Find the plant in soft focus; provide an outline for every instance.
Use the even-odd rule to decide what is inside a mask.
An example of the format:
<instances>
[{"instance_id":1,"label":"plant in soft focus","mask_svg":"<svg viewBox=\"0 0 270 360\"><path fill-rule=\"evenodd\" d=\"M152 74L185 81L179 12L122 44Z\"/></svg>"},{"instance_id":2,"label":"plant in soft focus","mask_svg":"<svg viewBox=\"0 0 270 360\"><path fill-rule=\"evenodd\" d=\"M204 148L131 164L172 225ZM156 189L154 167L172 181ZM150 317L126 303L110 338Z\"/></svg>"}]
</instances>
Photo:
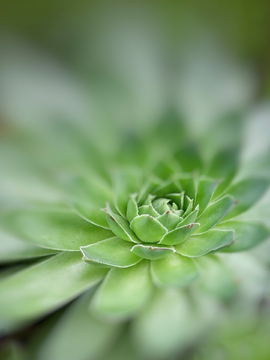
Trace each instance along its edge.
<instances>
[{"instance_id":1,"label":"plant in soft focus","mask_svg":"<svg viewBox=\"0 0 270 360\"><path fill-rule=\"evenodd\" d=\"M31 200L28 204L13 205L1 213L2 245L1 262L12 265L3 271L0 287L1 333L9 334L36 321L86 292L85 296L78 298L67 313L67 317L55 323L45 339L33 353L33 359L96 358L103 355L109 359L107 351L123 330L121 324L132 318L131 338L123 340L129 354L132 345L128 346L130 340L138 343L139 358L166 358L175 352L190 346L209 327L209 310L215 316L217 304L210 298L223 299L231 298L237 290L239 280L225 263L232 253L250 249L269 237L269 229L261 222L244 220L243 215L267 192L268 178L260 172L237 177L237 150L228 148L213 155L209 162L205 163L194 145L188 144L177 150L171 149L172 155L163 161L155 159L156 146L163 143L167 147L172 137L164 132L163 125L153 132L152 140L147 133L146 138L128 145L118 156L118 166L109 171L110 166L97 162L98 171L91 170L79 176L73 171L57 177L57 189L65 195L65 203L44 202ZM183 131L181 121L177 120L169 125L176 134ZM142 150L151 153L150 161L140 156ZM39 259L33 264L29 259ZM165 126L170 122L169 116Z\"/></svg>"},{"instance_id":2,"label":"plant in soft focus","mask_svg":"<svg viewBox=\"0 0 270 360\"><path fill-rule=\"evenodd\" d=\"M6 37L0 38L3 55L0 62L1 121L0 164L0 360L161 360L218 358L247 357L239 349L242 345L241 336L249 342L250 354L259 354L258 349L265 342L260 333L269 330L262 319L269 314L269 210L269 134L266 148L262 139L267 136L267 124L254 109L246 110L251 100L251 81L244 68L233 68L233 61L227 63L223 52L212 53L205 44L178 58L179 48L172 49L172 63L168 44L164 45L148 34L147 27L131 26L120 10L120 18L109 15L98 24L83 17L61 25L58 19L48 41L63 59L65 66L28 44ZM110 36L104 42L103 26ZM94 44L89 45L89 34L95 37ZM70 65L75 72L71 74L67 69ZM90 31L85 23L95 27ZM97 15L93 9L91 20Z\"/></svg>"}]
</instances>

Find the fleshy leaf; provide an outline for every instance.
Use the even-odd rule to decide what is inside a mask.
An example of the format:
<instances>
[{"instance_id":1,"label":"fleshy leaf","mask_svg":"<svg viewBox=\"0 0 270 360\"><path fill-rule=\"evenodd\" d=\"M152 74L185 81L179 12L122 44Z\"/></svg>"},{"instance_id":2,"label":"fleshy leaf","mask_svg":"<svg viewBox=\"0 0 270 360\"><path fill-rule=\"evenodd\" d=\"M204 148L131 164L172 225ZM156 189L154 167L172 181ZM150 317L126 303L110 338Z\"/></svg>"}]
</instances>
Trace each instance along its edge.
<instances>
[{"instance_id":1,"label":"fleshy leaf","mask_svg":"<svg viewBox=\"0 0 270 360\"><path fill-rule=\"evenodd\" d=\"M153 260L160 259L167 256L168 255L175 252L174 248L172 247L165 247L160 245L156 245L152 246L143 244L136 244L138 245L134 245L131 251L138 256L146 259Z\"/></svg>"},{"instance_id":2,"label":"fleshy leaf","mask_svg":"<svg viewBox=\"0 0 270 360\"><path fill-rule=\"evenodd\" d=\"M109 270L103 268L88 264L82 261L80 252L65 252L57 255L36 265L31 266L28 268L8 277L0 282L0 322L2 328L10 328L21 322L27 321L33 318L44 315L52 311L65 304L86 290L99 282L106 274Z\"/></svg>"},{"instance_id":3,"label":"fleshy leaf","mask_svg":"<svg viewBox=\"0 0 270 360\"><path fill-rule=\"evenodd\" d=\"M39 345L37 358L40 360L57 359L62 360L77 360L94 359L107 354L107 346L108 346L116 341L122 328L122 324L110 324L99 321L92 316L89 311L89 302L93 294L93 288L76 300L71 305L60 317L49 331L43 342Z\"/></svg>"},{"instance_id":4,"label":"fleshy leaf","mask_svg":"<svg viewBox=\"0 0 270 360\"><path fill-rule=\"evenodd\" d=\"M247 179L240 182L231 186L231 187L226 190L226 192L234 197L237 203L234 209L226 216L226 220L230 219L242 213L247 210L257 202L266 191L269 185L269 181L265 179L251 178L252 179Z\"/></svg>"},{"instance_id":5,"label":"fleshy leaf","mask_svg":"<svg viewBox=\"0 0 270 360\"><path fill-rule=\"evenodd\" d=\"M191 199L197 200L196 199L197 190L197 186L198 178L197 180L198 175L195 173L191 173L193 174L182 174L179 178L181 185L182 188L187 196Z\"/></svg>"},{"instance_id":6,"label":"fleshy leaf","mask_svg":"<svg viewBox=\"0 0 270 360\"><path fill-rule=\"evenodd\" d=\"M172 286L183 287L188 285L198 277L198 272L194 263L193 260L182 256L178 254L172 254L164 258L151 262L151 271L153 280L157 285L166 286Z\"/></svg>"},{"instance_id":7,"label":"fleshy leaf","mask_svg":"<svg viewBox=\"0 0 270 360\"><path fill-rule=\"evenodd\" d=\"M199 210L199 205L197 205L194 211L193 211L176 226L178 227L190 224L190 223L194 223L197 218L197 217Z\"/></svg>"},{"instance_id":8,"label":"fleshy leaf","mask_svg":"<svg viewBox=\"0 0 270 360\"><path fill-rule=\"evenodd\" d=\"M41 247L58 250L79 250L80 246L84 246L110 237L114 236L111 231L94 225L82 219L73 213L67 212L50 212L27 210L17 210L4 213L0 221L4 229L22 239Z\"/></svg>"},{"instance_id":9,"label":"fleshy leaf","mask_svg":"<svg viewBox=\"0 0 270 360\"><path fill-rule=\"evenodd\" d=\"M172 212L171 211L167 211L162 215L160 215L157 219L160 223L166 227L169 231L174 229L181 220L182 218L176 215Z\"/></svg>"},{"instance_id":10,"label":"fleshy leaf","mask_svg":"<svg viewBox=\"0 0 270 360\"><path fill-rule=\"evenodd\" d=\"M106 212L107 216L107 220L110 228L113 233L120 238L124 240L129 241L134 243L138 243L139 241L135 234L134 233L131 229L127 220L120 216L112 212L109 205L107 205L107 207L103 210Z\"/></svg>"},{"instance_id":11,"label":"fleshy leaf","mask_svg":"<svg viewBox=\"0 0 270 360\"><path fill-rule=\"evenodd\" d=\"M204 211L211 200L216 189L219 183L219 181L209 178L204 177L206 178L203 178L199 181L197 197L196 202L200 206L199 215L201 215Z\"/></svg>"},{"instance_id":12,"label":"fleshy leaf","mask_svg":"<svg viewBox=\"0 0 270 360\"><path fill-rule=\"evenodd\" d=\"M152 200L156 198L156 195L149 194L143 204L144 205L152 205Z\"/></svg>"},{"instance_id":13,"label":"fleshy leaf","mask_svg":"<svg viewBox=\"0 0 270 360\"><path fill-rule=\"evenodd\" d=\"M136 169L133 168L129 169L125 169L125 171L117 169L113 171L112 175L114 194L114 203L116 208L120 214L124 217L126 217L127 207L127 200L128 196L139 188L141 180L140 175L141 173Z\"/></svg>"},{"instance_id":14,"label":"fleshy leaf","mask_svg":"<svg viewBox=\"0 0 270 360\"><path fill-rule=\"evenodd\" d=\"M130 198L127 205L127 218L130 223L134 217L138 216L138 208L136 200L137 195L136 194L132 194L131 196L130 194Z\"/></svg>"},{"instance_id":15,"label":"fleshy leaf","mask_svg":"<svg viewBox=\"0 0 270 360\"><path fill-rule=\"evenodd\" d=\"M139 214L140 215L147 214L153 217L158 217L159 215L159 213L155 210L151 204L149 205L144 205L140 206L138 210Z\"/></svg>"},{"instance_id":16,"label":"fleshy leaf","mask_svg":"<svg viewBox=\"0 0 270 360\"><path fill-rule=\"evenodd\" d=\"M196 231L196 229L201 225L198 223L193 223L179 227L174 230L171 231L164 236L160 242L160 244L170 245L174 245L179 244L184 241Z\"/></svg>"},{"instance_id":17,"label":"fleshy leaf","mask_svg":"<svg viewBox=\"0 0 270 360\"><path fill-rule=\"evenodd\" d=\"M87 205L85 205L77 203L70 207L78 216L87 221L95 225L109 230L109 228L105 213L101 211L99 210L101 209L94 209Z\"/></svg>"},{"instance_id":18,"label":"fleshy leaf","mask_svg":"<svg viewBox=\"0 0 270 360\"><path fill-rule=\"evenodd\" d=\"M22 261L41 257L50 255L55 254L59 251L47 249L33 245L18 238L7 232L4 232L1 228L0 233L0 262L1 264L18 261Z\"/></svg>"},{"instance_id":19,"label":"fleshy leaf","mask_svg":"<svg viewBox=\"0 0 270 360\"><path fill-rule=\"evenodd\" d=\"M149 263L147 260L143 260L138 264L129 268L123 269L111 269L105 280L99 288L96 293L92 303L93 310L101 315L114 319L120 319L129 317L136 313L149 297L152 291L152 284L149 269Z\"/></svg>"},{"instance_id":20,"label":"fleshy leaf","mask_svg":"<svg viewBox=\"0 0 270 360\"><path fill-rule=\"evenodd\" d=\"M251 221L247 222L233 221L226 221L218 226L218 228L226 230L230 229L235 231L235 242L229 247L221 251L231 252L247 250L255 246L265 240L270 236L270 230L264 225L259 223L255 223Z\"/></svg>"},{"instance_id":21,"label":"fleshy leaf","mask_svg":"<svg viewBox=\"0 0 270 360\"><path fill-rule=\"evenodd\" d=\"M220 180L220 183L217 188L214 194L214 198L222 194L224 190L228 187L232 180L236 172L238 167L239 157L239 147L232 147L234 148L226 149L221 151L213 158L208 174L209 176Z\"/></svg>"},{"instance_id":22,"label":"fleshy leaf","mask_svg":"<svg viewBox=\"0 0 270 360\"><path fill-rule=\"evenodd\" d=\"M184 256L193 257L201 256L206 254L212 251L228 245L232 244L234 240L234 231L228 230L229 231L223 230L214 230L210 230L203 234L189 237L185 242L175 246L176 252Z\"/></svg>"},{"instance_id":23,"label":"fleshy leaf","mask_svg":"<svg viewBox=\"0 0 270 360\"><path fill-rule=\"evenodd\" d=\"M170 211L170 206L169 208L168 204L170 200L165 198L159 198L153 201L153 206L156 211L161 215L166 212L169 211Z\"/></svg>"},{"instance_id":24,"label":"fleshy leaf","mask_svg":"<svg viewBox=\"0 0 270 360\"><path fill-rule=\"evenodd\" d=\"M178 209L182 209L184 205L184 198L185 192L180 192L182 193L176 193L166 194L166 198L168 198L172 200L173 202L177 204L178 208Z\"/></svg>"},{"instance_id":25,"label":"fleshy leaf","mask_svg":"<svg viewBox=\"0 0 270 360\"><path fill-rule=\"evenodd\" d=\"M188 196L185 196L185 206L186 210L183 215L183 217L187 217L191 212L193 208L193 204L194 200L189 198Z\"/></svg>"},{"instance_id":26,"label":"fleshy leaf","mask_svg":"<svg viewBox=\"0 0 270 360\"><path fill-rule=\"evenodd\" d=\"M169 359L168 355L174 353L179 353L179 348L184 350L186 346L195 340L194 331L195 329L193 324L195 323L197 328L198 317L196 313L194 315L194 307L191 300L184 291L175 288L165 289L161 289L157 290L150 302L146 305L141 313L136 317L132 323L132 338L140 352L147 355L146 359Z\"/></svg>"},{"instance_id":27,"label":"fleshy leaf","mask_svg":"<svg viewBox=\"0 0 270 360\"><path fill-rule=\"evenodd\" d=\"M223 299L229 298L235 293L237 285L233 272L217 257L213 255L209 255L196 258L196 263L199 264L200 268L201 275L200 280L200 287L205 291L211 294Z\"/></svg>"},{"instance_id":28,"label":"fleshy leaf","mask_svg":"<svg viewBox=\"0 0 270 360\"><path fill-rule=\"evenodd\" d=\"M142 259L131 252L132 246L131 243L116 237L113 237L85 247L80 247L83 254L83 259L92 262L100 264L107 265L111 267L118 267L123 268L135 265Z\"/></svg>"},{"instance_id":29,"label":"fleshy leaf","mask_svg":"<svg viewBox=\"0 0 270 360\"><path fill-rule=\"evenodd\" d=\"M160 179L155 176L151 176L143 185L139 193L137 201L139 205L142 205L150 194L151 194L156 187L160 186Z\"/></svg>"},{"instance_id":30,"label":"fleshy leaf","mask_svg":"<svg viewBox=\"0 0 270 360\"><path fill-rule=\"evenodd\" d=\"M74 177L68 181L65 181L65 187L70 204L72 208L79 216L88 221L96 225L106 228L108 228L105 214L98 210L104 206L106 202L112 199L112 194L109 188L107 183L101 178L91 174L91 176L86 179L82 177Z\"/></svg>"},{"instance_id":31,"label":"fleshy leaf","mask_svg":"<svg viewBox=\"0 0 270 360\"><path fill-rule=\"evenodd\" d=\"M186 172L190 172L195 170L199 170L201 169L203 165L198 148L194 145L188 145L184 147L184 148L177 152L176 157L178 161L179 161L183 171Z\"/></svg>"},{"instance_id":32,"label":"fleshy leaf","mask_svg":"<svg viewBox=\"0 0 270 360\"><path fill-rule=\"evenodd\" d=\"M142 215L133 219L131 223L130 224L131 229L134 231L140 240L146 243L155 243L159 242L162 237L167 233L167 229L160 223L154 218L148 215Z\"/></svg>"},{"instance_id":33,"label":"fleshy leaf","mask_svg":"<svg viewBox=\"0 0 270 360\"><path fill-rule=\"evenodd\" d=\"M200 223L201 224L200 228L195 232L197 233L201 233L205 232L213 227L232 209L235 204L235 203L234 199L230 196L227 195L222 198L214 202L209 205L201 216L197 219Z\"/></svg>"}]
</instances>

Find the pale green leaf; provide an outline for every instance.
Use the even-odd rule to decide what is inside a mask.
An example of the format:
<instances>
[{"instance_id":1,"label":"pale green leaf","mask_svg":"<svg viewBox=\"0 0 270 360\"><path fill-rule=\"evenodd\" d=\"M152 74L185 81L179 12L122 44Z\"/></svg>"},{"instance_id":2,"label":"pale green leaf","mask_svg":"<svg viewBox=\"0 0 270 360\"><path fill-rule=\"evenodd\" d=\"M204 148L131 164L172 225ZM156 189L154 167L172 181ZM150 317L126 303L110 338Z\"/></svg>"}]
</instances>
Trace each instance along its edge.
<instances>
[{"instance_id":1,"label":"pale green leaf","mask_svg":"<svg viewBox=\"0 0 270 360\"><path fill-rule=\"evenodd\" d=\"M3 228L20 238L41 247L57 250L79 250L80 246L84 246L113 236L112 232L110 231L94 225L82 219L75 214L70 212L48 212L28 210L13 210L2 215L0 222Z\"/></svg>"},{"instance_id":2,"label":"pale green leaf","mask_svg":"<svg viewBox=\"0 0 270 360\"><path fill-rule=\"evenodd\" d=\"M155 244L154 246L150 245L140 244L136 244L138 245L134 245L131 251L138 256L139 256L146 259L153 260L160 259L167 256L168 255L175 252L174 248L173 247L169 247L158 245Z\"/></svg>"},{"instance_id":3,"label":"pale green leaf","mask_svg":"<svg viewBox=\"0 0 270 360\"><path fill-rule=\"evenodd\" d=\"M194 210L178 224L177 227L183 226L186 225L193 223L194 223L197 218L199 210L199 205L197 205L195 209L196 210Z\"/></svg>"},{"instance_id":4,"label":"pale green leaf","mask_svg":"<svg viewBox=\"0 0 270 360\"><path fill-rule=\"evenodd\" d=\"M13 235L0 229L0 263L6 263L26 260L34 258L37 258L50 255L58 253L57 251L43 248L36 246L24 241Z\"/></svg>"},{"instance_id":5,"label":"pale green leaf","mask_svg":"<svg viewBox=\"0 0 270 360\"><path fill-rule=\"evenodd\" d=\"M103 268L88 264L82 260L81 252L65 252L57 255L36 265L31 266L28 268L8 277L0 282L0 322L3 329L11 327L18 323L25 322L44 315L64 305L76 297L81 293L99 282L106 274L109 270Z\"/></svg>"},{"instance_id":6,"label":"pale green leaf","mask_svg":"<svg viewBox=\"0 0 270 360\"><path fill-rule=\"evenodd\" d=\"M211 251L216 250L222 247L232 244L234 240L234 231L228 230L229 231L223 230L218 230L210 230L203 234L189 237L186 241L180 244L175 246L176 252L184 256L191 257L195 257L205 255Z\"/></svg>"},{"instance_id":7,"label":"pale green leaf","mask_svg":"<svg viewBox=\"0 0 270 360\"><path fill-rule=\"evenodd\" d=\"M130 194L138 190L141 186L141 172L136 168L126 168L124 169L114 169L112 173L113 192L114 196L114 203L116 208L120 214L124 217L126 217L127 209L127 200ZM109 199L106 200L109 201Z\"/></svg>"},{"instance_id":8,"label":"pale green leaf","mask_svg":"<svg viewBox=\"0 0 270 360\"><path fill-rule=\"evenodd\" d=\"M226 221L218 226L218 228L226 230L235 230L235 242L229 247L224 249L223 251L230 252L240 251L247 250L257 245L268 238L270 235L270 230L264 224L256 223L251 221L247 222L237 221Z\"/></svg>"},{"instance_id":9,"label":"pale green leaf","mask_svg":"<svg viewBox=\"0 0 270 360\"><path fill-rule=\"evenodd\" d=\"M111 269L106 278L95 294L92 305L94 312L106 317L114 319L121 319L129 317L135 314L143 305L148 299L152 292L152 285L149 268L149 261L144 260L132 267L124 269Z\"/></svg>"},{"instance_id":10,"label":"pale green leaf","mask_svg":"<svg viewBox=\"0 0 270 360\"><path fill-rule=\"evenodd\" d=\"M199 215L201 215L204 211L211 200L216 189L219 183L219 181L209 178L205 177L200 179L198 187L198 190L196 202L200 206Z\"/></svg>"},{"instance_id":11,"label":"pale green leaf","mask_svg":"<svg viewBox=\"0 0 270 360\"><path fill-rule=\"evenodd\" d=\"M138 243L139 241L137 237L132 230L129 225L129 223L126 219L121 216L114 213L112 211L109 205L103 210L106 214L108 223L110 228L115 235L124 240L129 241L134 243Z\"/></svg>"},{"instance_id":12,"label":"pale green leaf","mask_svg":"<svg viewBox=\"0 0 270 360\"><path fill-rule=\"evenodd\" d=\"M131 196L130 194L130 198L127 205L127 219L130 223L134 217L138 216L138 208L136 200L137 195L136 194L132 194Z\"/></svg>"},{"instance_id":13,"label":"pale green leaf","mask_svg":"<svg viewBox=\"0 0 270 360\"><path fill-rule=\"evenodd\" d=\"M114 343L119 335L119 331L122 329L122 325L104 323L99 321L92 316L89 311L89 304L93 292L92 289L77 300L64 312L56 323L50 330L44 341L43 341L38 349L37 358L40 360L57 359L62 360L75 360L95 359L106 354L109 346Z\"/></svg>"},{"instance_id":14,"label":"pale green leaf","mask_svg":"<svg viewBox=\"0 0 270 360\"><path fill-rule=\"evenodd\" d=\"M169 245L174 245L179 244L184 241L197 230L200 225L199 223L192 223L190 224L179 227L176 228L176 229L169 232L164 236L160 242L160 244Z\"/></svg>"},{"instance_id":15,"label":"pale green leaf","mask_svg":"<svg viewBox=\"0 0 270 360\"><path fill-rule=\"evenodd\" d=\"M179 222L183 219L172 212L171 211L167 211L162 215L160 215L157 219L162 225L166 227L169 231L174 229L179 223Z\"/></svg>"},{"instance_id":16,"label":"pale green leaf","mask_svg":"<svg viewBox=\"0 0 270 360\"><path fill-rule=\"evenodd\" d=\"M167 229L160 223L154 218L149 215L142 215L133 219L131 223L130 224L131 229L132 229L140 240L147 243L156 243L167 233Z\"/></svg>"},{"instance_id":17,"label":"pale green leaf","mask_svg":"<svg viewBox=\"0 0 270 360\"><path fill-rule=\"evenodd\" d=\"M80 247L83 254L83 259L92 262L105 265L112 267L118 267L123 268L132 266L139 262L142 259L130 251L132 250L132 243L121 239L116 237L113 237L85 247Z\"/></svg>"},{"instance_id":18,"label":"pale green leaf","mask_svg":"<svg viewBox=\"0 0 270 360\"><path fill-rule=\"evenodd\" d=\"M269 181L265 179L254 178L250 178L242 181L233 185L226 190L226 194L227 193L234 197L237 203L234 209L226 216L226 220L230 219L242 213L247 210L255 204L263 195L266 191L269 185Z\"/></svg>"},{"instance_id":19,"label":"pale green leaf","mask_svg":"<svg viewBox=\"0 0 270 360\"><path fill-rule=\"evenodd\" d=\"M235 203L234 199L230 196L227 195L222 198L214 202L209 205L201 216L197 218L197 221L199 221L201 225L199 229L195 232L197 233L201 233L205 232L213 227L230 211L231 211L235 204Z\"/></svg>"},{"instance_id":20,"label":"pale green leaf","mask_svg":"<svg viewBox=\"0 0 270 360\"><path fill-rule=\"evenodd\" d=\"M195 334L192 328L198 319L193 318L194 309L191 304L190 298L182 290L173 288L157 290L154 296L148 304L144 307L143 312L136 317L132 323L132 339L134 339L137 351L142 354L148 359L168 359L173 358L175 352L186 348L190 343L190 337Z\"/></svg>"},{"instance_id":21,"label":"pale green leaf","mask_svg":"<svg viewBox=\"0 0 270 360\"><path fill-rule=\"evenodd\" d=\"M172 254L162 259L151 262L151 273L155 284L161 286L172 286L183 287L188 285L198 277L198 272L194 263L193 260L182 256L178 254Z\"/></svg>"},{"instance_id":22,"label":"pale green leaf","mask_svg":"<svg viewBox=\"0 0 270 360\"><path fill-rule=\"evenodd\" d=\"M93 174L87 178L81 177L74 177L70 179L66 180L64 184L71 208L81 217L86 220L94 224L108 229L108 225L105 214L99 210L104 207L107 201L110 201L112 198L112 194L111 190L106 182L101 178Z\"/></svg>"}]
</instances>

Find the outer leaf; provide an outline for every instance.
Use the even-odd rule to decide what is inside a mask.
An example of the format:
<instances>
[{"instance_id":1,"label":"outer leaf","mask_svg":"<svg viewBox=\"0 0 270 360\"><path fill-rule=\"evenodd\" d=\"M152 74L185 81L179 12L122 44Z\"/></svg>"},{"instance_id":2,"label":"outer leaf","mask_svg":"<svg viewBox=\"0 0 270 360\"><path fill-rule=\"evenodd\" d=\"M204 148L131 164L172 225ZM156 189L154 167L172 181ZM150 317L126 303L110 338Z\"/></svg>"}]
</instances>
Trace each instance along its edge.
<instances>
[{"instance_id":1,"label":"outer leaf","mask_svg":"<svg viewBox=\"0 0 270 360\"><path fill-rule=\"evenodd\" d=\"M199 183L198 188L198 192L196 202L200 206L199 215L201 215L204 211L211 200L214 193L219 183L219 181L209 178L202 178Z\"/></svg>"},{"instance_id":2,"label":"outer leaf","mask_svg":"<svg viewBox=\"0 0 270 360\"><path fill-rule=\"evenodd\" d=\"M201 170L203 166L202 159L201 159L199 151L195 145L188 145L179 151L176 155L177 160L179 161L183 171L186 172L191 172L195 170Z\"/></svg>"},{"instance_id":3,"label":"outer leaf","mask_svg":"<svg viewBox=\"0 0 270 360\"><path fill-rule=\"evenodd\" d=\"M130 224L131 229L134 231L140 240L146 243L157 243L163 236L163 235L167 233L167 229L160 223L154 218L149 215L142 215L133 219L131 223Z\"/></svg>"},{"instance_id":4,"label":"outer leaf","mask_svg":"<svg viewBox=\"0 0 270 360\"><path fill-rule=\"evenodd\" d=\"M131 252L132 247L133 245L131 243L116 237L113 237L85 247L80 247L83 254L83 259L89 261L100 264L107 265L111 267L119 267L123 268L132 266L139 262L141 258Z\"/></svg>"},{"instance_id":5,"label":"outer leaf","mask_svg":"<svg viewBox=\"0 0 270 360\"><path fill-rule=\"evenodd\" d=\"M112 212L108 204L105 210L104 208L104 210L107 215L107 220L110 228L115 235L124 240L129 241L134 243L138 243L139 241L137 237L131 229L127 220L120 216Z\"/></svg>"},{"instance_id":6,"label":"outer leaf","mask_svg":"<svg viewBox=\"0 0 270 360\"><path fill-rule=\"evenodd\" d=\"M147 359L167 359L180 349L186 348L187 344L190 344L191 332L194 337L194 327L192 332L190 328L198 320L193 317L194 309L191 305L191 302L184 292L177 289L167 289L160 291L156 291L155 295L151 300L144 308L143 312L136 317L132 323L132 338L134 339L136 347L142 354L147 354Z\"/></svg>"},{"instance_id":7,"label":"outer leaf","mask_svg":"<svg viewBox=\"0 0 270 360\"><path fill-rule=\"evenodd\" d=\"M236 199L237 203L235 207L226 217L226 219L230 219L242 213L247 210L257 202L262 196L266 191L269 185L269 181L264 179L253 178L251 179L244 180L236 184L231 186L226 192L231 195Z\"/></svg>"},{"instance_id":8,"label":"outer leaf","mask_svg":"<svg viewBox=\"0 0 270 360\"><path fill-rule=\"evenodd\" d=\"M0 221L3 227L20 238L24 239L36 245L51 249L60 250L79 250L80 246L88 245L90 244L113 236L113 232L94 225L69 212L46 212L27 210L18 210L16 211L11 211L3 215Z\"/></svg>"},{"instance_id":9,"label":"outer leaf","mask_svg":"<svg viewBox=\"0 0 270 360\"><path fill-rule=\"evenodd\" d=\"M218 153L213 159L209 170L208 175L221 181L216 190L214 196L215 198L221 194L228 186L231 182L236 172L238 167L239 157L239 147L234 147L232 148L223 150Z\"/></svg>"},{"instance_id":10,"label":"outer leaf","mask_svg":"<svg viewBox=\"0 0 270 360\"><path fill-rule=\"evenodd\" d=\"M265 225L257 223L251 222L229 221L219 225L218 228L226 230L231 229L235 231L235 242L229 247L224 249L223 251L228 252L240 251L247 250L255 246L265 240L270 236L270 230Z\"/></svg>"},{"instance_id":11,"label":"outer leaf","mask_svg":"<svg viewBox=\"0 0 270 360\"><path fill-rule=\"evenodd\" d=\"M1 228L0 233L0 263L4 263L30 259L55 254L57 253L57 251L43 248L33 245L23 241L9 233L5 232Z\"/></svg>"},{"instance_id":12,"label":"outer leaf","mask_svg":"<svg viewBox=\"0 0 270 360\"><path fill-rule=\"evenodd\" d=\"M90 300L93 292L91 288L91 290L78 299L62 314L60 318L49 332L45 339L39 347L37 358L40 360L56 359L63 360L75 360L95 359L106 354L108 350L107 348L113 343L119 335L119 331L123 327L118 325L105 323L98 321L90 314L88 309Z\"/></svg>"},{"instance_id":13,"label":"outer leaf","mask_svg":"<svg viewBox=\"0 0 270 360\"><path fill-rule=\"evenodd\" d=\"M210 230L204 234L193 236L191 237L184 242L180 244L175 246L176 252L184 256L193 257L201 256L219 248L232 244L234 240L234 232L230 230L226 231L227 230Z\"/></svg>"},{"instance_id":14,"label":"outer leaf","mask_svg":"<svg viewBox=\"0 0 270 360\"><path fill-rule=\"evenodd\" d=\"M198 223L193 223L179 227L174 230L171 231L164 236L160 242L160 244L170 245L174 245L179 244L187 239L190 235L196 231L196 229L201 225Z\"/></svg>"},{"instance_id":15,"label":"outer leaf","mask_svg":"<svg viewBox=\"0 0 270 360\"><path fill-rule=\"evenodd\" d=\"M71 205L74 210L79 216L88 221L94 224L108 229L108 225L107 223L105 214L98 209L105 206L106 201L110 201L112 198L111 190L109 188L106 182L101 178L91 174L87 179L82 177L72 178L69 182L65 184L66 191Z\"/></svg>"},{"instance_id":16,"label":"outer leaf","mask_svg":"<svg viewBox=\"0 0 270 360\"><path fill-rule=\"evenodd\" d=\"M200 269L202 274L200 282L200 287L211 294L221 298L227 298L234 294L236 289L237 282L235 281L235 277L232 271L230 271L224 263L216 256L211 255L196 258L196 262L200 265Z\"/></svg>"},{"instance_id":17,"label":"outer leaf","mask_svg":"<svg viewBox=\"0 0 270 360\"><path fill-rule=\"evenodd\" d=\"M146 259L153 260L160 259L167 256L168 255L175 252L174 248L172 247L166 247L159 245L152 246L143 244L136 244L138 245L134 245L131 251L138 256L139 256Z\"/></svg>"},{"instance_id":18,"label":"outer leaf","mask_svg":"<svg viewBox=\"0 0 270 360\"><path fill-rule=\"evenodd\" d=\"M204 212L198 219L201 225L199 229L195 232L197 233L201 233L205 232L210 229L214 226L232 209L235 204L235 203L234 199L230 196L227 195L222 198L212 203L208 206Z\"/></svg>"},{"instance_id":19,"label":"outer leaf","mask_svg":"<svg viewBox=\"0 0 270 360\"><path fill-rule=\"evenodd\" d=\"M182 256L178 254L172 254L164 258L151 262L151 271L153 280L157 285L170 286L174 286L181 287L186 286L196 279L198 276L198 272L194 263L193 260Z\"/></svg>"},{"instance_id":20,"label":"outer leaf","mask_svg":"<svg viewBox=\"0 0 270 360\"><path fill-rule=\"evenodd\" d=\"M139 310L141 307L149 297L152 291L152 286L149 269L149 262L145 260L132 267L125 269L111 269L103 284L99 288L93 300L92 305L95 311L106 317L119 319L129 317Z\"/></svg>"},{"instance_id":21,"label":"outer leaf","mask_svg":"<svg viewBox=\"0 0 270 360\"><path fill-rule=\"evenodd\" d=\"M72 204L71 209L79 216L83 219L95 225L109 230L109 228L105 213L99 210L101 209L97 208L94 208L84 204L76 203L77 204Z\"/></svg>"},{"instance_id":22,"label":"outer leaf","mask_svg":"<svg viewBox=\"0 0 270 360\"><path fill-rule=\"evenodd\" d=\"M46 314L65 304L77 296L84 291L100 281L106 274L109 270L82 262L80 252L70 252L68 253L62 253L36 265L30 267L0 282L0 322L3 329L8 328L17 323L29 320Z\"/></svg>"}]
</instances>

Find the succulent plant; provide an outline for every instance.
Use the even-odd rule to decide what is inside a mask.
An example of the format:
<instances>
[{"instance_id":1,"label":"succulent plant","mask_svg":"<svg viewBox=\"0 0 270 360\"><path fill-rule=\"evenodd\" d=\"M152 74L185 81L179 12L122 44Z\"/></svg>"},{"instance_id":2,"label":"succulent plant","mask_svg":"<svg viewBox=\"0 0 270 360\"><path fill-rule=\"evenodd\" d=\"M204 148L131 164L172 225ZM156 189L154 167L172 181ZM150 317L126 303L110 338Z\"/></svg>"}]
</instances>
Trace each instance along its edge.
<instances>
[{"instance_id":1,"label":"succulent plant","mask_svg":"<svg viewBox=\"0 0 270 360\"><path fill-rule=\"evenodd\" d=\"M136 317L134 331L142 337L147 328L143 319L159 314L159 303L169 307L164 313L169 329L164 328L168 334L161 357L179 346L179 337L171 334L179 332L180 320L173 324L179 304L183 301L184 306L190 307L188 298L193 296L193 301L203 304L203 295L194 295L194 285L222 298L229 296L235 289L235 279L218 253L228 253L251 249L269 236L269 230L264 224L257 221L246 221L243 216L265 193L268 187L268 177L261 174L235 177L237 166L231 156L231 149L220 150L206 166L202 166L194 147L189 145L179 150L170 151L172 155L148 168L134 162L132 167L119 158L119 165L108 173L106 166L100 171L85 174L60 177L57 182L67 201L56 204L32 202L3 211L1 217L2 242L1 263L14 265L2 272L0 287L0 306L1 332L7 334L34 322L86 292L83 298L78 299L78 319L84 317L90 305L91 314L87 326L95 330L98 326L94 319L97 315L106 330L100 338L106 337L107 332L115 335L117 326L109 324L105 326L104 322L113 320L120 322ZM194 328L185 330L185 337L196 333ZM194 309L181 309L180 313L194 313ZM192 326L197 326L199 315L195 311L197 319ZM155 149L154 143L150 143L149 150ZM35 264L26 262L32 259L36 259ZM40 359L49 359L46 354ZM135 149L139 153L141 145Z\"/></svg>"},{"instance_id":2,"label":"succulent plant","mask_svg":"<svg viewBox=\"0 0 270 360\"><path fill-rule=\"evenodd\" d=\"M269 201L266 205L268 215L259 212L256 203L265 199L269 181L269 152L261 155L252 163L245 163L240 155L244 122L237 116L219 119L208 126L201 122L202 132L190 133L188 124L179 115L168 112L162 122L117 125L111 113L110 120L95 124L81 119L73 108L74 89L61 97L59 106L64 112L60 118L51 118L55 110L54 91L49 98L53 103L48 105L42 93L36 108L32 106L34 93L38 87L33 79L34 85L26 105L19 94L18 110L12 100L6 101L4 115L15 120L11 125L4 122L0 148L1 175L0 182L0 264L0 332L4 339L0 357L6 360L11 352L18 358L25 351L26 360L80 360L93 359L120 360L170 359L179 352L195 345L215 324L233 316L250 301L249 313L256 313L256 307L263 298L264 278L267 268L261 269L249 253L245 256L241 252L252 248L269 237L269 228L265 225L267 218L269 226ZM13 71L25 65L11 66L7 56L8 72L5 67L1 79L14 79ZM42 60L17 55L11 50L11 59L23 58L29 73L29 62L35 64ZM49 84L59 72L57 67L53 73L48 67ZM58 93L62 93L69 84L65 80L60 87ZM44 74L47 82L47 73L41 69L37 74ZM232 304L237 307L235 312L231 312ZM260 275L251 281L253 273Z\"/></svg>"}]
</instances>

